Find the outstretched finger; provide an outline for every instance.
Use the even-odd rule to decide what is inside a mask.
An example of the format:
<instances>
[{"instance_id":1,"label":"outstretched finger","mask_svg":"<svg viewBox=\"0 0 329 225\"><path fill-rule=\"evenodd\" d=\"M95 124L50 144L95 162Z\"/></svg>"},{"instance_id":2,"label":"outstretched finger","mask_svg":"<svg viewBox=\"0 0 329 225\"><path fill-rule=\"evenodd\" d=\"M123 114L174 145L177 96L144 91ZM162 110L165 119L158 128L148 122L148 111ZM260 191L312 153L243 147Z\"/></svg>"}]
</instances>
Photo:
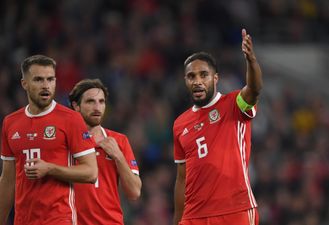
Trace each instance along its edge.
<instances>
[{"instance_id":1,"label":"outstretched finger","mask_svg":"<svg viewBox=\"0 0 329 225\"><path fill-rule=\"evenodd\" d=\"M243 28L241 32L243 40L247 35L247 33L245 28Z\"/></svg>"}]
</instances>

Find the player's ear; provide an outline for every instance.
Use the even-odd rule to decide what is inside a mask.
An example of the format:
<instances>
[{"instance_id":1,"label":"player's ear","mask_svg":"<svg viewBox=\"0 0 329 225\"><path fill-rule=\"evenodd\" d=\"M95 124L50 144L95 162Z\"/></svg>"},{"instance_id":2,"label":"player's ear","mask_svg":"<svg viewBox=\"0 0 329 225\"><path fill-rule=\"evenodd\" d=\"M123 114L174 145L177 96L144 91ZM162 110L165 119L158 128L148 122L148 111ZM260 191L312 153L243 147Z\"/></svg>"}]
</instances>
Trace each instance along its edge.
<instances>
[{"instance_id":1,"label":"player's ear","mask_svg":"<svg viewBox=\"0 0 329 225\"><path fill-rule=\"evenodd\" d=\"M214 81L216 85L219 80L219 75L220 74L216 73L214 75Z\"/></svg>"},{"instance_id":2,"label":"player's ear","mask_svg":"<svg viewBox=\"0 0 329 225\"><path fill-rule=\"evenodd\" d=\"M78 102L73 101L72 104L73 109L76 111L80 112L80 108L78 104L76 103Z\"/></svg>"},{"instance_id":3,"label":"player's ear","mask_svg":"<svg viewBox=\"0 0 329 225\"><path fill-rule=\"evenodd\" d=\"M21 85L25 91L26 89L27 91L27 81L25 79L21 79Z\"/></svg>"}]
</instances>

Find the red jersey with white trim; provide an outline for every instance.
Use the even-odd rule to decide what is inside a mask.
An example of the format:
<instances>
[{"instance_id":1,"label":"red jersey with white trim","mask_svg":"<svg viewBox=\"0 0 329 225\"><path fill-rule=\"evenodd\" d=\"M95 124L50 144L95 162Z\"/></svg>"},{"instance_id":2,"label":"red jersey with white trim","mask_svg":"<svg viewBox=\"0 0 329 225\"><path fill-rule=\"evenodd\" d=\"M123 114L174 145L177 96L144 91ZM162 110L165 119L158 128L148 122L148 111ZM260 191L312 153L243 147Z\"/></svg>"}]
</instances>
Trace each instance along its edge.
<instances>
[{"instance_id":1,"label":"red jersey with white trim","mask_svg":"<svg viewBox=\"0 0 329 225\"><path fill-rule=\"evenodd\" d=\"M186 172L185 195L184 211L182 219L187 219L216 216L246 210L257 206L250 185L248 172L251 144L251 126L250 121L255 115L255 106L249 111L244 113L240 110L236 102L236 98L239 92L238 90L225 95L218 94L207 106L200 108L193 107L185 112L176 119L173 129L174 137L174 158L176 163L186 163Z\"/></svg>"},{"instance_id":2,"label":"red jersey with white trim","mask_svg":"<svg viewBox=\"0 0 329 225\"><path fill-rule=\"evenodd\" d=\"M76 195L76 202L78 221L78 225L102 225L106 224L117 225L123 225L123 213L120 204L120 200L118 187L119 181L119 176L115 161L110 158L102 148L96 146L96 151L98 167L98 179L96 184L74 184L74 188ZM132 172L139 176L139 169L127 137L123 134L102 128L102 130L104 137L111 136L117 141L118 145L124 156Z\"/></svg>"},{"instance_id":3,"label":"red jersey with white trim","mask_svg":"<svg viewBox=\"0 0 329 225\"><path fill-rule=\"evenodd\" d=\"M37 115L31 115L28 111L28 106L17 111L5 117L2 129L2 147L1 158L4 160L15 160L16 168L15 212L15 225L43 225L76 224L76 215L74 203L74 193L70 183L60 181L50 176L46 176L41 179L30 180L25 176L24 167L27 159L36 158L62 166L70 166L72 163L72 157L79 157L94 152L94 142L90 137L84 121L80 114L53 101L51 107L47 111Z\"/></svg>"}]
</instances>

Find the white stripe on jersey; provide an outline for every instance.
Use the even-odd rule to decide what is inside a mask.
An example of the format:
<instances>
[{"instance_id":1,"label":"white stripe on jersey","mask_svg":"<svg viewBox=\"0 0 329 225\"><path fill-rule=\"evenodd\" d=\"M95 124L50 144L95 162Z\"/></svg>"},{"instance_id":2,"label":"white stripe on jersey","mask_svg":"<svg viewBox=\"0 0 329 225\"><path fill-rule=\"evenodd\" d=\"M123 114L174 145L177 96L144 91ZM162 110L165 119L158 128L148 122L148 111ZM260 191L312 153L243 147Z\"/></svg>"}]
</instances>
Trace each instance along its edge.
<instances>
[{"instance_id":1,"label":"white stripe on jersey","mask_svg":"<svg viewBox=\"0 0 329 225\"><path fill-rule=\"evenodd\" d=\"M187 161L184 159L182 160L174 160L175 163L185 163Z\"/></svg>"},{"instance_id":2,"label":"white stripe on jersey","mask_svg":"<svg viewBox=\"0 0 329 225\"><path fill-rule=\"evenodd\" d=\"M95 152L95 148L90 148L92 149L88 149L81 152L79 152L73 155L74 158L77 158L91 153Z\"/></svg>"},{"instance_id":3,"label":"white stripe on jersey","mask_svg":"<svg viewBox=\"0 0 329 225\"><path fill-rule=\"evenodd\" d=\"M241 159L245 182L248 192L249 199L250 203L253 208L257 206L255 199L252 192L248 175L248 170L246 160L246 144L245 140L246 124L239 121L238 120L237 129L237 135L240 153Z\"/></svg>"},{"instance_id":4,"label":"white stripe on jersey","mask_svg":"<svg viewBox=\"0 0 329 225\"><path fill-rule=\"evenodd\" d=\"M248 210L249 224L251 225L255 225L255 208L252 208Z\"/></svg>"},{"instance_id":5,"label":"white stripe on jersey","mask_svg":"<svg viewBox=\"0 0 329 225\"><path fill-rule=\"evenodd\" d=\"M131 170L134 174L139 175L139 171L134 169Z\"/></svg>"},{"instance_id":6,"label":"white stripe on jersey","mask_svg":"<svg viewBox=\"0 0 329 225\"><path fill-rule=\"evenodd\" d=\"M73 184L70 184L69 191L69 205L71 209L72 213L72 221L73 225L77 225L77 217L75 205L75 196L73 186ZM73 162L73 158L71 154L68 154L68 165L69 167L73 165L74 164Z\"/></svg>"},{"instance_id":7,"label":"white stripe on jersey","mask_svg":"<svg viewBox=\"0 0 329 225\"><path fill-rule=\"evenodd\" d=\"M253 118L256 116L256 110L254 105L251 109L251 115L249 114L250 112L250 110L248 111L243 112L246 116L252 119Z\"/></svg>"},{"instance_id":8,"label":"white stripe on jersey","mask_svg":"<svg viewBox=\"0 0 329 225\"><path fill-rule=\"evenodd\" d=\"M11 161L15 160L15 157L10 157L2 156L1 154L1 159L4 160L11 160Z\"/></svg>"}]
</instances>

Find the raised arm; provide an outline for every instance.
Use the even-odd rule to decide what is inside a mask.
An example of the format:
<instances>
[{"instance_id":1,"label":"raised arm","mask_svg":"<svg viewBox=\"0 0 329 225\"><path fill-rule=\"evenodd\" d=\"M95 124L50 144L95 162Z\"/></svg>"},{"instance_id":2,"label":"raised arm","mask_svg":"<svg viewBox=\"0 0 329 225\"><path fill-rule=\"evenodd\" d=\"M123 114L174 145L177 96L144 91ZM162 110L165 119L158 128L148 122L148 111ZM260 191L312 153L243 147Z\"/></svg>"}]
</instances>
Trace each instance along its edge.
<instances>
[{"instance_id":1,"label":"raised arm","mask_svg":"<svg viewBox=\"0 0 329 225\"><path fill-rule=\"evenodd\" d=\"M15 161L13 160L3 160L3 167L1 176L0 181L0 200L1 198L0 205L0 224L6 224L7 218L12 207L14 203L15 187Z\"/></svg>"},{"instance_id":2,"label":"raised arm","mask_svg":"<svg viewBox=\"0 0 329 225\"><path fill-rule=\"evenodd\" d=\"M97 165L96 156L94 152L85 155L77 158L78 164L70 167L61 166L51 163L46 162L43 160L38 158L27 160L27 165L25 165L25 170L26 176L30 179L39 179L47 175L55 177L57 179L67 182L91 183L95 183L97 179L98 171Z\"/></svg>"},{"instance_id":3,"label":"raised arm","mask_svg":"<svg viewBox=\"0 0 329 225\"><path fill-rule=\"evenodd\" d=\"M178 225L182 217L184 209L185 193L185 188L186 168L186 164L184 163L178 163L177 166L177 173L175 185L174 194L174 225Z\"/></svg>"},{"instance_id":4,"label":"raised arm","mask_svg":"<svg viewBox=\"0 0 329 225\"><path fill-rule=\"evenodd\" d=\"M242 29L242 51L244 54L246 61L247 70L246 73L246 85L242 88L241 92L241 96L245 102L249 104L250 105L255 105L257 102L259 94L263 84L262 77L262 73L254 52L253 47L252 39L245 29Z\"/></svg>"}]
</instances>

